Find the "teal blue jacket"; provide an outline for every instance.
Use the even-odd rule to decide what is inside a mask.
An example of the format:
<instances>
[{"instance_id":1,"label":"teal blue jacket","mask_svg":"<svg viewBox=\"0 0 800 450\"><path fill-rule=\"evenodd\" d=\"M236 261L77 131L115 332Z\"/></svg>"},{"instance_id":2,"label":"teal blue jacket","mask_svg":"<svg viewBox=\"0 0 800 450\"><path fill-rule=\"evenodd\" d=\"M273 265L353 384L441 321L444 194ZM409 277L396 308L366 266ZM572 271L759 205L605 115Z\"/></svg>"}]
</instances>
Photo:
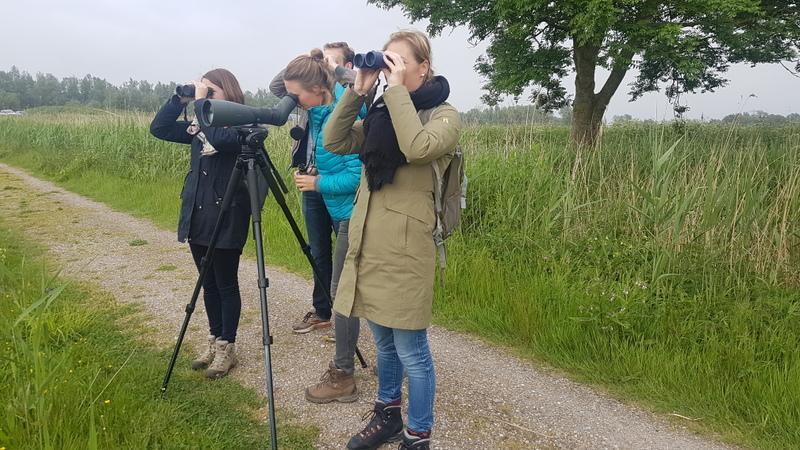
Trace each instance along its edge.
<instances>
[{"instance_id":1,"label":"teal blue jacket","mask_svg":"<svg viewBox=\"0 0 800 450\"><path fill-rule=\"evenodd\" d=\"M322 131L330 115L334 109L345 89L342 85L336 82L333 103L308 109L309 138L315 143L315 164L320 177L316 188L321 194L332 220L337 221L349 220L352 212L354 199L361 177L362 164L357 154L339 155L327 151L323 145ZM363 105L358 118L363 118L366 113L366 105Z\"/></svg>"}]
</instances>

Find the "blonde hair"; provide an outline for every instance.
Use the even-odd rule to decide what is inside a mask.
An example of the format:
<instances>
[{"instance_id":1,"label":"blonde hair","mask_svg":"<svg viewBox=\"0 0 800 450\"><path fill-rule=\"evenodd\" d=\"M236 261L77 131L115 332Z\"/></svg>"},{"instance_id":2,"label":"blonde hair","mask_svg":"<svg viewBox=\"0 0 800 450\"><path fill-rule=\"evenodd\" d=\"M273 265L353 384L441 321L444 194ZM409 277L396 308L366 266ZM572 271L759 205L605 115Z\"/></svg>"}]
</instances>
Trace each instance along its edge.
<instances>
[{"instance_id":1,"label":"blonde hair","mask_svg":"<svg viewBox=\"0 0 800 450\"><path fill-rule=\"evenodd\" d=\"M325 60L322 50L316 48L311 51L309 55L301 55L292 60L287 66L283 78L287 81L298 81L304 89L311 90L315 87L319 87L327 90L333 92L335 81L334 73Z\"/></svg>"},{"instance_id":2,"label":"blonde hair","mask_svg":"<svg viewBox=\"0 0 800 450\"><path fill-rule=\"evenodd\" d=\"M433 78L434 74L432 66L432 52L430 42L428 36L423 32L416 30L401 30L391 34L383 49L384 51L392 42L405 41L411 47L417 63L421 64L426 61L430 64L428 70L424 77L423 83L427 83Z\"/></svg>"}]
</instances>

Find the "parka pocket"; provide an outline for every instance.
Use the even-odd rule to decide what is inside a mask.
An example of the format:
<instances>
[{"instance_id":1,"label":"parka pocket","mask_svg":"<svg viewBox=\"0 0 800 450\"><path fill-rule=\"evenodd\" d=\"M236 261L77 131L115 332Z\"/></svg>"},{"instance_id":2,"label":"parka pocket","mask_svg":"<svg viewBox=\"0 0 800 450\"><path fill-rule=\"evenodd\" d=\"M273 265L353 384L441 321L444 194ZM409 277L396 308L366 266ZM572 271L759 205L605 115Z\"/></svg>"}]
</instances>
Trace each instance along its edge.
<instances>
[{"instance_id":1,"label":"parka pocket","mask_svg":"<svg viewBox=\"0 0 800 450\"><path fill-rule=\"evenodd\" d=\"M433 201L431 193L421 192L400 192L393 195L386 195L384 207L388 210L402 214L424 225L432 234L435 223L435 215L433 209Z\"/></svg>"},{"instance_id":2,"label":"parka pocket","mask_svg":"<svg viewBox=\"0 0 800 450\"><path fill-rule=\"evenodd\" d=\"M423 191L402 191L400 192L393 192L385 197L384 207L393 217L395 223L387 228L387 238L396 243L404 255L415 260L422 260L429 256L429 247L433 240L432 235L435 221L431 194Z\"/></svg>"}]
</instances>

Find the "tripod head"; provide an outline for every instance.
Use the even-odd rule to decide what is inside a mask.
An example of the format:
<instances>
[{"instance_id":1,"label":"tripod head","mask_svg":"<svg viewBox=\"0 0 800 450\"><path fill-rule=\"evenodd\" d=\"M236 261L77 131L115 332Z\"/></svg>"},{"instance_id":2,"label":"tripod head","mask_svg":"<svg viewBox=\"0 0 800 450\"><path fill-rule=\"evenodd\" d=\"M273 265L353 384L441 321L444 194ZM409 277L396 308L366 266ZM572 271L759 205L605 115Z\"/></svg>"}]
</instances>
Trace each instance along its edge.
<instances>
[{"instance_id":1,"label":"tripod head","mask_svg":"<svg viewBox=\"0 0 800 450\"><path fill-rule=\"evenodd\" d=\"M243 152L247 149L254 151L261 149L261 150L265 150L264 143L266 141L268 134L268 129L266 128L254 125L244 125L231 127L231 128L238 132L238 138L239 142L242 147Z\"/></svg>"},{"instance_id":2,"label":"tripod head","mask_svg":"<svg viewBox=\"0 0 800 450\"><path fill-rule=\"evenodd\" d=\"M243 125L239 126L234 126L229 128L236 130L238 134L238 140L242 149L239 160L244 162L251 159L255 161L257 166L262 170L263 175L269 183L272 179L283 193L288 193L288 188L271 160L264 144L267 138L269 133L267 128L254 125Z\"/></svg>"}]
</instances>

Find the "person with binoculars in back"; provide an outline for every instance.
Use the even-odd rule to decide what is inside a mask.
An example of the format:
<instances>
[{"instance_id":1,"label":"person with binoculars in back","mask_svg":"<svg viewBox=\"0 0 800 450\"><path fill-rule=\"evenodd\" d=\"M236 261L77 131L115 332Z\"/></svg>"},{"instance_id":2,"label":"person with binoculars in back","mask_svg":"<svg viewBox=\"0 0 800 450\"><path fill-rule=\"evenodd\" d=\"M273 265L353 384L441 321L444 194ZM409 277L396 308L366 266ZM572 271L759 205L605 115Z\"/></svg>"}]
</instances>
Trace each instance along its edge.
<instances>
[{"instance_id":1,"label":"person with binoculars in back","mask_svg":"<svg viewBox=\"0 0 800 450\"><path fill-rule=\"evenodd\" d=\"M331 296L335 300L338 281L348 244L348 230L355 194L359 184L362 170L361 163L357 155L339 155L327 152L322 143L322 130L345 88L335 80L334 71L325 60L322 50L314 49L307 55L298 56L288 64L283 73L285 87L288 92L297 96L301 108L306 112L308 139L313 142L309 170L295 172L294 179L297 188L304 193L314 193L320 195L337 237L330 290ZM305 396L308 401L316 403L343 402L357 401L358 391L354 376L354 359L360 328L359 319L336 315L334 327L336 347L335 359L330 362L319 383L306 389ZM366 115L366 107L361 107L360 116Z\"/></svg>"},{"instance_id":2,"label":"person with binoculars in back","mask_svg":"<svg viewBox=\"0 0 800 450\"><path fill-rule=\"evenodd\" d=\"M332 309L322 287L331 287L333 267L331 234L339 231L334 228L334 220L329 212L321 193L314 190L307 190L302 192L302 211L305 221L309 244L312 255L321 273L320 280L315 277L312 298L313 309L292 326L293 332L301 334L317 329L329 329L331 325ZM315 169L315 149L319 140L310 134L311 129L307 112L301 108L298 125L292 132L295 142L292 149L292 167L299 168L313 176ZM334 95L342 87L351 85L355 82L356 73L352 68L355 53L346 42L325 43L322 52L324 60L333 72L333 76L338 86L337 90L332 91ZM288 92L284 79L286 68L276 75L270 84L270 91L279 98L286 96ZM326 338L331 341L335 340L335 334L330 332Z\"/></svg>"},{"instance_id":3,"label":"person with binoculars in back","mask_svg":"<svg viewBox=\"0 0 800 450\"><path fill-rule=\"evenodd\" d=\"M236 77L226 69L215 69L208 72L199 80L185 86L179 86L175 93L160 109L151 123L150 132L155 137L167 141L191 145L190 169L185 178L181 197L182 201L178 227L178 241L188 241L195 263L200 271L202 257L206 254L229 179L241 148L237 132L232 129L217 127L206 127L196 122L177 120L190 101L207 98L223 100L244 104L244 96ZM236 191L226 218L222 223L212 264L202 281L205 308L209 323L208 341L202 354L192 362L191 367L197 370L206 370L207 377L213 379L225 376L237 363L235 343L241 308L241 300L238 278L238 269L241 253L247 238L250 216L250 203L248 193L243 185Z\"/></svg>"},{"instance_id":4,"label":"person with binoculars in back","mask_svg":"<svg viewBox=\"0 0 800 450\"><path fill-rule=\"evenodd\" d=\"M328 151L340 154L359 153L364 168L349 226L349 246L339 284L334 310L341 315L367 319L376 343L378 357L378 395L368 424L348 442L348 449L374 449L386 442L400 440L400 449L429 449L436 381L427 333L431 321L436 252L433 234L437 221L434 203L435 164L446 167L454 156L461 131L460 117L457 110L445 102L451 92L447 80L433 74L430 42L425 34L417 31L400 31L391 34L382 52L382 65L359 69L353 87L345 92L323 130L323 144ZM363 121L356 121L366 95L375 85L382 72L388 85L382 96L373 103ZM405 428L401 412L403 369L408 375L408 422Z\"/></svg>"}]
</instances>

